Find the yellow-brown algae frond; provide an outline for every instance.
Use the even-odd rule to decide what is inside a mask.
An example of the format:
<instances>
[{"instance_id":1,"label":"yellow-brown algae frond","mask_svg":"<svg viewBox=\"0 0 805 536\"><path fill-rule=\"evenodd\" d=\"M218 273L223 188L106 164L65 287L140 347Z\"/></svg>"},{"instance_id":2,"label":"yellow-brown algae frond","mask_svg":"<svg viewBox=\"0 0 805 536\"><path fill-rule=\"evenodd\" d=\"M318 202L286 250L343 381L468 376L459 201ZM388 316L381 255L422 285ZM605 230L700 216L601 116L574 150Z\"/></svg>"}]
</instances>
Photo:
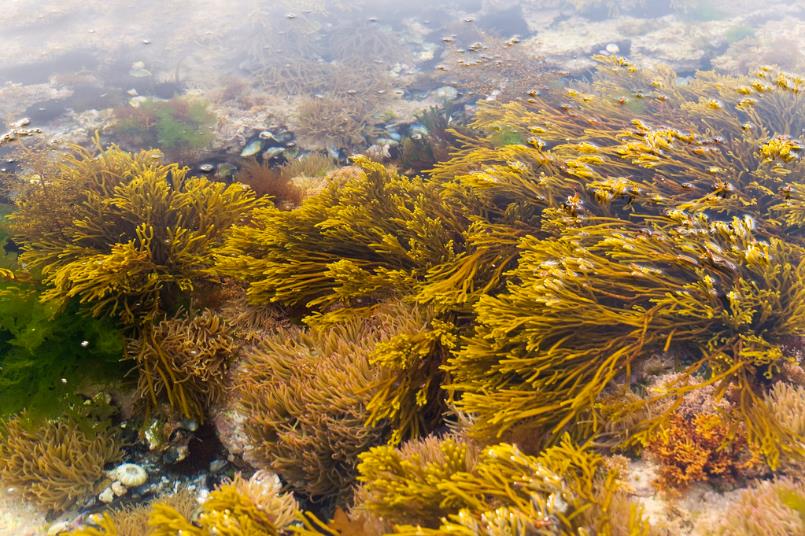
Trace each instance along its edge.
<instances>
[{"instance_id":1,"label":"yellow-brown algae frond","mask_svg":"<svg viewBox=\"0 0 805 536\"><path fill-rule=\"evenodd\" d=\"M168 502L159 501L152 506L148 523L148 534L152 536L173 536L177 534L202 536L216 534L239 536L258 535L277 536L290 534L291 525L299 515L298 504L291 494L283 492L281 483L274 474L259 471L247 480L238 475L230 482L225 482L212 491L202 505L196 521L191 521L190 516L178 510Z\"/></svg>"},{"instance_id":2,"label":"yellow-brown algae frond","mask_svg":"<svg viewBox=\"0 0 805 536\"><path fill-rule=\"evenodd\" d=\"M25 415L9 418L0 424L0 480L5 486L14 487L21 496L53 511L64 511L76 502L94 493L96 483L104 476L103 469L106 464L119 460L122 454L118 438L106 429L89 432L69 417L34 425L26 421Z\"/></svg>"},{"instance_id":3,"label":"yellow-brown algae frond","mask_svg":"<svg viewBox=\"0 0 805 536\"><path fill-rule=\"evenodd\" d=\"M627 379L636 362L667 346L670 333L674 333L670 348L698 348L690 362L691 372L706 364L712 373L708 381L738 385L746 404L740 407L751 444L764 452L773 466L780 451L791 447L784 434L753 408L765 376L776 376L787 357L779 342L802 333L805 260L800 249L773 239L768 245L754 240L743 221L701 228L694 224L656 226L652 235L646 235L633 225L605 220L597 225L566 229L560 238L541 240L530 238L522 240L520 261L504 294L482 297L477 304L476 333L447 365L455 381L451 388L462 393L459 408L477 415L473 433L485 438L496 438L510 429L548 439L569 430L580 438L596 433L602 426L594 408L605 389ZM705 233L709 242L690 241L691 233ZM734 291L732 303L717 299ZM679 262L686 257L698 262Z\"/></svg>"},{"instance_id":4,"label":"yellow-brown algae frond","mask_svg":"<svg viewBox=\"0 0 805 536\"><path fill-rule=\"evenodd\" d=\"M415 288L431 267L455 260L464 216L444 201L437 185L417 178L404 177L364 158L355 158L360 168L329 183L321 193L305 199L299 207L288 212L269 208L256 211L251 224L235 226L217 255L217 272L249 283L248 295L256 303L275 302L284 305L320 310L335 306L364 305L398 295L404 290Z\"/></svg>"},{"instance_id":5,"label":"yellow-brown algae frond","mask_svg":"<svg viewBox=\"0 0 805 536\"><path fill-rule=\"evenodd\" d=\"M556 447L547 450L537 457L524 454L514 445L503 443L490 446L479 452L472 446L450 437L439 439L430 437L395 449L387 446L374 448L361 456L360 475L362 486L358 492L355 510L381 519L396 534L445 534L464 526L456 534L464 534L467 528L485 526L490 519L503 516L517 527L524 523L528 533L539 534L571 533L588 530L603 534L610 534L609 507L619 487L617 473L605 467L600 456L565 439Z\"/></svg>"},{"instance_id":6,"label":"yellow-brown algae frond","mask_svg":"<svg viewBox=\"0 0 805 536\"><path fill-rule=\"evenodd\" d=\"M759 150L759 154L762 159L762 163L766 164L778 159L788 163L799 159L803 150L803 145L798 141L786 136L777 136L760 146Z\"/></svg>"},{"instance_id":7,"label":"yellow-brown algae frond","mask_svg":"<svg viewBox=\"0 0 805 536\"><path fill-rule=\"evenodd\" d=\"M296 328L282 329L247 352L235 378L236 393L240 406L247 417L245 429L251 448L252 463L275 470L293 489L317 499L333 499L348 502L358 453L388 440L389 428L385 421L369 427L366 423L370 415L366 407L376 392L378 383L386 384L386 376L392 373L370 364L369 356L376 343L385 338L383 325L354 314L351 319L303 330Z\"/></svg>"},{"instance_id":8,"label":"yellow-brown algae frond","mask_svg":"<svg viewBox=\"0 0 805 536\"><path fill-rule=\"evenodd\" d=\"M96 526L87 525L69 532L69 536L153 536L148 527L148 521L155 506L159 505L159 508L169 509L179 515L187 519L191 519L198 507L198 503L195 492L183 486L177 492L159 496L150 502L133 506L126 506L109 510L102 513L89 516L89 522Z\"/></svg>"},{"instance_id":9,"label":"yellow-brown algae frond","mask_svg":"<svg viewBox=\"0 0 805 536\"><path fill-rule=\"evenodd\" d=\"M138 395L154 408L166 400L172 409L187 418L204 419L207 408L223 398L228 371L240 346L235 340L233 328L218 315L209 309L190 317L181 316L163 320L157 324L144 328L138 336L130 341L128 351L129 358L135 361L138 372Z\"/></svg>"},{"instance_id":10,"label":"yellow-brown algae frond","mask_svg":"<svg viewBox=\"0 0 805 536\"><path fill-rule=\"evenodd\" d=\"M152 320L162 312L175 312L180 295L189 293L209 278L205 271L213 264L209 249L221 240L222 234L232 224L246 221L251 210L256 204L253 191L240 184L227 185L189 176L187 168L159 163L152 152L128 153L112 147L97 155L79 148L64 156L44 172L42 183L32 183L17 198L17 210L11 218L13 236L22 247L20 262L33 270L40 270L45 286L44 299L63 301L74 299L80 301L96 316L107 315L120 318L124 323L139 325Z\"/></svg>"}]
</instances>

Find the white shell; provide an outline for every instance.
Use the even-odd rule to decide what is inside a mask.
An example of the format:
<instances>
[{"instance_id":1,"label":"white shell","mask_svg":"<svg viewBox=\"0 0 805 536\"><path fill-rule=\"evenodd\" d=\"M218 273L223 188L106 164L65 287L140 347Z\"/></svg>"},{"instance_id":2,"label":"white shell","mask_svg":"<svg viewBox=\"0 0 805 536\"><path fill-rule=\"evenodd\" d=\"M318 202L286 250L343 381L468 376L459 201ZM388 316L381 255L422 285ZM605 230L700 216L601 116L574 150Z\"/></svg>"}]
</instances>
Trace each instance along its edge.
<instances>
[{"instance_id":1,"label":"white shell","mask_svg":"<svg viewBox=\"0 0 805 536\"><path fill-rule=\"evenodd\" d=\"M137 487L148 481L148 473L139 465L128 463L124 463L108 473L109 478L119 482L127 488Z\"/></svg>"}]
</instances>

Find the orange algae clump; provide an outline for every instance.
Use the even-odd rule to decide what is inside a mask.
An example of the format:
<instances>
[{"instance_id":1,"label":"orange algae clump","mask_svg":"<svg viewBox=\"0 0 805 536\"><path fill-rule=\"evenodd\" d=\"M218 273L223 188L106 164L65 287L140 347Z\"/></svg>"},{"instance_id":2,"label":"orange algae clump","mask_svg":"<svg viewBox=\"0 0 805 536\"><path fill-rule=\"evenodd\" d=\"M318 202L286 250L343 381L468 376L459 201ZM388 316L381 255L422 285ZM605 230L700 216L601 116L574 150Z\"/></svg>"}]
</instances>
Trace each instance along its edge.
<instances>
[{"instance_id":1,"label":"orange algae clump","mask_svg":"<svg viewBox=\"0 0 805 536\"><path fill-rule=\"evenodd\" d=\"M648 452L659 460L662 482L666 486L681 487L694 482L720 478L729 480L758 464L759 460L753 459L748 450L745 435L739 431L737 433L724 416L716 413L687 414L680 411L674 414L661 427L647 447Z\"/></svg>"},{"instance_id":2,"label":"orange algae clump","mask_svg":"<svg viewBox=\"0 0 805 536\"><path fill-rule=\"evenodd\" d=\"M24 415L10 418L0 424L0 480L4 485L15 487L23 497L53 511L64 511L79 500L93 494L95 485L103 476L104 465L120 459L122 455L119 440L104 427L92 432L72 418L63 418L36 425L27 422Z\"/></svg>"}]
</instances>

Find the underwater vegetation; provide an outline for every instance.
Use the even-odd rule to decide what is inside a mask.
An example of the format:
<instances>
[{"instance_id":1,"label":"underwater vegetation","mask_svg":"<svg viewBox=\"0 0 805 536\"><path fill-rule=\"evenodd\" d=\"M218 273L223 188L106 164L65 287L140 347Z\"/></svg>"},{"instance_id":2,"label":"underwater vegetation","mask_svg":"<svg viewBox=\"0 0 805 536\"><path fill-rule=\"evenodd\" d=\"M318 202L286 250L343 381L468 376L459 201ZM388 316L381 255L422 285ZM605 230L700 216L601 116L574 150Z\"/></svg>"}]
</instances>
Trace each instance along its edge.
<instances>
[{"instance_id":1,"label":"underwater vegetation","mask_svg":"<svg viewBox=\"0 0 805 536\"><path fill-rule=\"evenodd\" d=\"M257 197L269 196L277 207L288 208L298 205L304 192L290 180L296 176L296 169L300 168L305 164L297 164L291 169L292 162L278 167L269 165L265 163L260 163L255 160L247 160L238 171L237 181L251 187ZM314 172L318 172L317 167L313 166Z\"/></svg>"},{"instance_id":2,"label":"underwater vegetation","mask_svg":"<svg viewBox=\"0 0 805 536\"><path fill-rule=\"evenodd\" d=\"M337 499L340 494L348 494L342 500L349 500L349 487L354 478L357 455L370 447L385 442L389 428L383 424L371 427L365 425L369 415L367 407L372 395L372 384L376 383L381 372L371 368L368 357L369 349L378 336L379 327L357 320L326 328L313 328L304 332L296 328L282 330L263 340L252 350L248 352L235 380L239 402L246 416L245 431L252 446L251 457L257 465L275 470L291 488L317 500Z\"/></svg>"},{"instance_id":3,"label":"underwater vegetation","mask_svg":"<svg viewBox=\"0 0 805 536\"><path fill-rule=\"evenodd\" d=\"M762 481L750 488L743 491L738 501L730 506L723 515L721 523L713 529L713 534L720 536L782 536L802 533L805 528L805 486L801 481L787 478L780 478L772 481Z\"/></svg>"},{"instance_id":4,"label":"underwater vegetation","mask_svg":"<svg viewBox=\"0 0 805 536\"><path fill-rule=\"evenodd\" d=\"M481 102L469 127L454 129L447 112L433 110L419 119L428 134L404 142L401 159L429 176L415 178L360 156L336 172L327 156L315 155L274 168L247 163L235 184L213 183L145 152L74 150L32 174L18 194L9 225L31 288L5 302L22 327L0 318L0 334L32 337L26 325L76 320L80 312L127 327L127 356L138 372L136 393L151 412L203 421L221 407L241 419L231 423L244 461L259 470L249 481L239 476L213 490L196 513L160 499L136 514L151 534L348 534L357 525L370 534L649 534L648 525L627 484L628 459L612 452L651 459L659 467L658 489L681 490L694 483L741 484L753 478L777 478L748 491L744 507L776 511L781 527L794 527L803 508L797 475L803 463L803 338L805 334L805 204L802 77L765 67L741 77L702 72L683 80L668 68L641 69L621 57L599 57L600 66L588 80L515 89L516 96ZM25 413L7 419L0 444L3 483L28 473L18 484L34 497L47 474L29 469L28 452L43 452L61 441L97 460L119 456L119 440L65 420L29 425ZM308 103L308 135L325 145L363 143L345 138L372 126L368 119L350 127L340 118L369 91L371 80L351 94L338 84ZM87 534L115 534L122 522L110 511ZM90 322L53 337L93 341ZM84 490L98 477L93 465L72 476ZM58 508L71 504L83 490L46 499ZM326 175L314 190L298 186L294 178ZM3 285L29 285L5 269ZM28 426L38 426L47 443L39 444ZM302 513L294 495L311 509Z\"/></svg>"},{"instance_id":5,"label":"underwater vegetation","mask_svg":"<svg viewBox=\"0 0 805 536\"><path fill-rule=\"evenodd\" d=\"M183 490L178 493L159 498L148 505L131 510L116 510L96 517L95 525L71 531L70 536L174 536L178 534L194 536L207 536L220 535L243 536L256 535L277 536L290 534L290 527L299 515L298 505L292 495L282 492L282 486L276 476L269 473L259 471L246 480L238 474L231 481L221 484L210 493L199 509L193 494Z\"/></svg>"},{"instance_id":6,"label":"underwater vegetation","mask_svg":"<svg viewBox=\"0 0 805 536\"><path fill-rule=\"evenodd\" d=\"M16 199L17 210L10 216L13 238L21 246L20 263L29 270L39 272L44 286L43 299L61 302L77 300L95 316L115 318L128 325L142 325L162 315L175 313L192 291L211 279L206 272L211 265L210 251L230 225L243 221L256 203L254 193L246 186L238 184L227 185L189 176L188 169L174 164L162 165L154 152L127 153L113 146L97 155L87 150L77 148L40 173Z\"/></svg>"},{"instance_id":7,"label":"underwater vegetation","mask_svg":"<svg viewBox=\"0 0 805 536\"><path fill-rule=\"evenodd\" d=\"M395 296L409 288L433 266L449 261L455 257L454 246L463 226L463 216L455 214L442 201L437 184L399 175L380 165L359 157L355 161L360 167L333 177L319 194L306 198L298 208L286 212L272 207L255 210L251 224L233 226L224 245L216 251L216 271L220 274L248 282L248 297L255 303L276 303L290 307L300 306L312 311L323 311L333 307L369 305Z\"/></svg>"},{"instance_id":8,"label":"underwater vegetation","mask_svg":"<svg viewBox=\"0 0 805 536\"><path fill-rule=\"evenodd\" d=\"M417 115L417 122L421 128L402 139L398 166L406 173L417 173L424 172L430 169L438 162L446 160L449 156L450 152L457 144L457 139L453 130L461 128L453 119L449 109L442 107L433 107Z\"/></svg>"},{"instance_id":9,"label":"underwater vegetation","mask_svg":"<svg viewBox=\"0 0 805 536\"><path fill-rule=\"evenodd\" d=\"M660 463L660 485L670 487L684 487L694 482L721 479L728 482L760 472L761 462L748 448L743 422L734 422L729 400L731 392L717 402L713 397L714 387L710 386L688 393L666 421L662 422L647 440L646 452ZM664 384L660 389L668 388Z\"/></svg>"},{"instance_id":10,"label":"underwater vegetation","mask_svg":"<svg viewBox=\"0 0 805 536\"><path fill-rule=\"evenodd\" d=\"M116 121L112 131L122 144L133 147L158 148L163 150L171 160L188 160L213 142L213 128L216 118L204 101L195 98L183 97L175 97L167 101L149 99L139 102L137 106L124 106L115 110Z\"/></svg>"},{"instance_id":11,"label":"underwater vegetation","mask_svg":"<svg viewBox=\"0 0 805 536\"><path fill-rule=\"evenodd\" d=\"M603 432L604 423L636 413L639 407L656 401L652 397L632 403L611 395L623 387L631 391L632 372L653 355L667 353L696 383L667 389L666 398L714 384L719 397L730 387L737 389L735 411L744 424L747 442L775 468L784 456L802 455L794 433L770 418L763 402L770 381L785 379L784 366L796 362L805 319L804 294L802 163L802 78L765 68L743 78L702 73L682 86L668 69L642 70L620 58L603 56L595 80L566 89L549 88L524 100L482 103L471 127L476 133L459 135L462 146L449 160L435 165L430 182L403 177L358 157L356 173L332 183L293 210L260 209L248 225L234 226L217 258L219 273L248 282L249 299L331 315L394 297L432 304L442 313L461 314L462 344L451 346L442 367L458 408L472 416L471 436L491 442L505 434L538 450L569 433L580 442ZM632 427L628 437L639 439L672 415L673 407L662 414Z\"/></svg>"},{"instance_id":12,"label":"underwater vegetation","mask_svg":"<svg viewBox=\"0 0 805 536\"><path fill-rule=\"evenodd\" d=\"M478 416L477 433L496 435L512 427L554 435L573 428L583 438L600 430L595 410L600 396L617 383L628 381L636 361L653 353L673 351L679 354L688 375L707 370L700 386L718 384L721 394L730 384L740 387L739 411L746 418L748 439L776 464L780 449L786 449L791 432L780 430L759 408L766 380L777 377L786 361L796 358L783 344L788 338L798 336L803 326L802 296L805 265L799 248L776 239L764 244L752 236L750 222L735 219L734 223L710 222L700 215L698 222L679 223L657 217L649 229L625 222L589 219L586 226L563 229L561 237L540 240L529 236L520 242L521 257L504 294L481 297L477 305L478 320L473 338L448 365L463 396L458 407ZM681 386L666 391L666 396L683 393L691 387ZM584 337L572 336L579 329L583 329Z\"/></svg>"},{"instance_id":13,"label":"underwater vegetation","mask_svg":"<svg viewBox=\"0 0 805 536\"><path fill-rule=\"evenodd\" d=\"M539 457L526 455L513 445L502 443L480 449L456 438L431 436L396 448L388 446L376 447L361 455L358 479L361 483L353 513L374 517L385 530L381 533L414 535L419 534L571 534L591 532L601 534L646 534L644 523L638 510L633 506L631 515L617 520L609 519L610 508L619 492L618 472L607 466L603 458L589 449L577 446L566 438L558 445L545 450ZM613 523L629 529L624 532L614 530Z\"/></svg>"},{"instance_id":14,"label":"underwater vegetation","mask_svg":"<svg viewBox=\"0 0 805 536\"><path fill-rule=\"evenodd\" d=\"M248 351L236 376L237 396L246 416L245 430L252 446L250 457L260 465L273 469L293 488L316 500L331 499L346 505L351 501L350 485L354 480L358 454L373 446L431 430L439 423L444 406L439 391L439 356L441 339L450 335L433 330L428 332L428 312L397 303L377 305L369 314L320 323L314 319L308 329L291 328L279 330Z\"/></svg>"},{"instance_id":15,"label":"underwater vegetation","mask_svg":"<svg viewBox=\"0 0 805 536\"><path fill-rule=\"evenodd\" d=\"M187 488L182 488L175 493L160 496L149 503L135 506L126 506L91 516L96 526L83 527L69 532L69 536L148 536L152 533L148 527L148 522L151 512L158 505L162 508L168 508L186 518L191 518L198 506L195 494Z\"/></svg>"},{"instance_id":16,"label":"underwater vegetation","mask_svg":"<svg viewBox=\"0 0 805 536\"><path fill-rule=\"evenodd\" d=\"M148 524L152 536L173 536L177 534L208 536L223 534L239 535L262 534L276 536L289 533L288 528L298 515L298 506L292 495L282 492L282 485L275 475L258 471L248 481L237 475L231 482L223 484L211 492L202 505L197 521L193 522L170 505L163 503L154 504Z\"/></svg>"},{"instance_id":17,"label":"underwater vegetation","mask_svg":"<svg viewBox=\"0 0 805 536\"><path fill-rule=\"evenodd\" d=\"M347 98L332 96L305 97L296 109L295 124L297 125L295 131L301 142L307 147L324 148L333 147L337 148L359 146L363 145L372 133L374 125L377 121L374 116L377 110L371 101L355 97Z\"/></svg>"},{"instance_id":18,"label":"underwater vegetation","mask_svg":"<svg viewBox=\"0 0 805 536\"><path fill-rule=\"evenodd\" d=\"M25 408L30 419L52 416L62 411L65 398L81 388L119 380L125 370L120 363L124 346L124 337L119 328L109 319L84 318L79 314L78 307L73 303L61 311L51 303L41 303L36 287L29 282L0 280L0 415L10 415Z\"/></svg>"},{"instance_id":19,"label":"underwater vegetation","mask_svg":"<svg viewBox=\"0 0 805 536\"><path fill-rule=\"evenodd\" d=\"M92 416L79 411L69 413L59 418L37 423L30 421L24 413L0 421L0 477L5 485L14 487L16 493L46 509L58 512L65 510L79 500L95 492L95 485L103 476L104 465L121 459L121 442L106 421L92 421Z\"/></svg>"},{"instance_id":20,"label":"underwater vegetation","mask_svg":"<svg viewBox=\"0 0 805 536\"><path fill-rule=\"evenodd\" d=\"M235 339L232 327L221 317L208 308L190 317L183 315L162 320L158 323L144 328L137 338L131 339L127 349L128 358L135 362L138 372L138 396L156 409L163 402L167 402L171 409L184 417L203 420L209 407L223 399L228 371L239 346Z\"/></svg>"},{"instance_id":21,"label":"underwater vegetation","mask_svg":"<svg viewBox=\"0 0 805 536\"><path fill-rule=\"evenodd\" d=\"M757 407L768 379L778 377L785 362L798 359L796 347L786 346L802 334L802 258L801 141L794 137L802 131L802 79L765 68L748 77L723 77L703 72L685 86L677 86L670 71L643 71L621 60L601 57L603 63L593 84L516 102L480 106L474 126L486 133L483 138L465 138L465 148L434 171L454 192L456 179L482 200L493 223L506 222L512 236L523 236L514 250L517 267L508 273L505 293L481 296L476 306L476 334L448 366L461 397L459 407L478 416L477 433L495 436L520 424L538 436L560 437L567 425L584 427L583 438L599 429L593 409L600 395L615 383L626 381L637 360L657 350L679 354L689 374L704 372L702 385L718 384L721 393L730 383L741 386L739 412L746 418L748 439L776 465L780 449L787 449L790 432L780 432ZM511 240L486 245L498 258L512 254ZM594 342L597 324L602 338Z\"/></svg>"}]
</instances>

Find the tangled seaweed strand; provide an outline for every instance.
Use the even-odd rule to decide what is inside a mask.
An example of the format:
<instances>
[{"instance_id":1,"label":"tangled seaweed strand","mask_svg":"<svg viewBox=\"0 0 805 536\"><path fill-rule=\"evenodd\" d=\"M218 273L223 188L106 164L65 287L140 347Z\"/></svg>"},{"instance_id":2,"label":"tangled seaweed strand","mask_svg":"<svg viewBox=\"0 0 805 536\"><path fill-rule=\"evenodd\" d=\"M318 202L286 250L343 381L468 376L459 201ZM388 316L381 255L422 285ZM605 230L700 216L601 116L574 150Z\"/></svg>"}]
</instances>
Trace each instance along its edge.
<instances>
[{"instance_id":1,"label":"tangled seaweed strand","mask_svg":"<svg viewBox=\"0 0 805 536\"><path fill-rule=\"evenodd\" d=\"M801 136L805 114L802 78L764 68L751 77L723 77L710 73L699 73L688 85L680 85L670 68L644 72L621 58L603 57L594 82L557 93L550 90L524 101L480 105L473 127L484 134L476 137L461 135L464 147L448 161L436 166L433 176L449 182L457 180L483 201L492 224L509 219L532 226L531 235L540 230L534 215L545 209L563 209L580 216L594 215L635 219L673 209L711 212L725 218L750 214L757 220L760 236L776 235L801 244L805 210Z\"/></svg>"},{"instance_id":2,"label":"tangled seaweed strand","mask_svg":"<svg viewBox=\"0 0 805 536\"><path fill-rule=\"evenodd\" d=\"M445 404L440 389L439 359L432 356L441 334L428 331L428 312L395 303L375 307L370 316L358 315L338 322L314 323L308 330L282 329L248 352L236 378L239 401L246 415L245 430L253 447L250 454L259 465L271 467L293 488L315 499L349 503L358 455L370 447L389 441L393 424L393 441L426 433L440 423Z\"/></svg>"},{"instance_id":3,"label":"tangled seaweed strand","mask_svg":"<svg viewBox=\"0 0 805 536\"><path fill-rule=\"evenodd\" d=\"M207 309L190 318L178 317L163 320L157 324L144 328L138 337L130 341L128 351L130 358L134 360L139 371L138 394L156 408L165 397L172 409L178 411L186 418L204 419L206 409L223 398L228 371L239 345L235 340L232 327L219 316Z\"/></svg>"},{"instance_id":4,"label":"tangled seaweed strand","mask_svg":"<svg viewBox=\"0 0 805 536\"><path fill-rule=\"evenodd\" d=\"M737 385L749 441L766 455L772 468L776 465L780 450L791 448L787 433L768 418L759 399L766 379L779 375L782 365L792 358L780 343L792 336L801 337L805 323L805 258L800 247L773 238L767 243L753 238L751 219L735 220L730 224L678 213L677 220L656 218L651 228L614 220L588 221L588 226L565 228L561 237L541 240L531 237L522 240L520 264L513 272L505 294L482 297L477 305L478 321L475 335L448 367L457 380L452 388L464 393L458 407L476 415L475 432L493 438L512 428L536 434L532 439L557 438L568 429L579 437L589 437L602 427L595 408L602 393L614 384L628 382L636 361L655 351L676 351L687 358L688 374L707 371L701 385L716 384L720 394L730 385ZM667 394L681 394L692 388L681 386Z\"/></svg>"},{"instance_id":5,"label":"tangled seaweed strand","mask_svg":"<svg viewBox=\"0 0 805 536\"><path fill-rule=\"evenodd\" d=\"M254 193L241 184L226 185L188 176L188 169L159 163L155 152L127 153L113 147L96 155L79 147L64 156L17 198L17 210L11 217L14 239L23 246L19 261L31 270L40 269L45 286L44 299L63 301L76 298L95 316L111 316L133 325L146 323L162 312L171 313L177 309L181 297L209 279L206 271L211 265L210 248L219 242L224 231L233 224L244 221L255 204Z\"/></svg>"},{"instance_id":6,"label":"tangled seaweed strand","mask_svg":"<svg viewBox=\"0 0 805 536\"><path fill-rule=\"evenodd\" d=\"M73 418L63 418L34 425L28 422L23 414L0 422L0 480L5 486L14 486L23 497L53 511L64 511L77 501L93 493L95 484L103 477L104 465L122 458L119 439L107 429L88 430Z\"/></svg>"},{"instance_id":7,"label":"tangled seaweed strand","mask_svg":"<svg viewBox=\"0 0 805 536\"><path fill-rule=\"evenodd\" d=\"M541 534L574 533L578 530L592 530L599 534L611 534L610 506L620 487L617 473L605 467L602 458L588 449L576 446L566 437L558 446L547 449L538 457L525 455L515 446L503 443L487 447L479 452L467 443L450 438L429 437L396 449L386 446L377 447L362 455L359 479L362 483L355 511L379 517L392 534ZM640 515L635 512L632 535L646 532Z\"/></svg>"},{"instance_id":8,"label":"tangled seaweed strand","mask_svg":"<svg viewBox=\"0 0 805 536\"><path fill-rule=\"evenodd\" d=\"M355 157L360 168L355 173L332 180L321 193L304 200L299 208L284 212L272 207L256 210L251 225L238 225L231 229L224 245L217 252L216 273L249 282L248 295L255 302L275 302L288 306L300 306L321 310L336 306L361 306L395 296L412 287L433 266L449 262L455 257L454 244L461 239L461 218L442 202L437 185L420 180L403 177L361 157Z\"/></svg>"},{"instance_id":9,"label":"tangled seaweed strand","mask_svg":"<svg viewBox=\"0 0 805 536\"><path fill-rule=\"evenodd\" d=\"M196 525L175 508L163 503L156 503L153 507L148 523L151 536L174 536L178 534L193 536L238 536L255 535L278 536L290 533L290 525L298 517L298 506L292 495L283 493L279 480L275 475L258 471L247 481L237 474L232 482L224 484L212 491L202 506Z\"/></svg>"},{"instance_id":10,"label":"tangled seaweed strand","mask_svg":"<svg viewBox=\"0 0 805 536\"><path fill-rule=\"evenodd\" d=\"M94 526L85 526L69 532L69 536L151 536L148 521L152 511L157 504L177 512L184 517L191 518L198 505L195 494L187 488L182 488L175 493L160 496L149 503L135 506L127 506L104 512L100 515L96 514L91 517Z\"/></svg>"}]
</instances>

